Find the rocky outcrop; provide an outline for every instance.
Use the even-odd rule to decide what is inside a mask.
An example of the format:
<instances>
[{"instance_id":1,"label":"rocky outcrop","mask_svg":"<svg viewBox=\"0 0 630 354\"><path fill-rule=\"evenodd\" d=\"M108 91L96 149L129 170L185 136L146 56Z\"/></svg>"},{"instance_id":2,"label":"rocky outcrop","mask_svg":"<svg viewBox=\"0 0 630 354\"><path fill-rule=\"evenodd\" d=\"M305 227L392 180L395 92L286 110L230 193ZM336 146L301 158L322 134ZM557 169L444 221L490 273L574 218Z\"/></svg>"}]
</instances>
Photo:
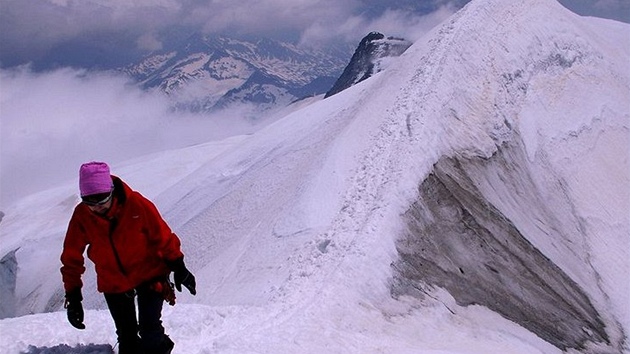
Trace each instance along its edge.
<instances>
[{"instance_id":1,"label":"rocky outcrop","mask_svg":"<svg viewBox=\"0 0 630 354\"><path fill-rule=\"evenodd\" d=\"M0 300L0 319L14 316L16 312L15 299L15 294L17 275L18 264L16 254L17 249L7 253L0 260Z\"/></svg>"},{"instance_id":2,"label":"rocky outcrop","mask_svg":"<svg viewBox=\"0 0 630 354\"><path fill-rule=\"evenodd\" d=\"M363 38L341 76L337 80L331 89L326 93L325 97L329 97L346 89L370 77L380 71L379 65L379 60L388 57L396 57L401 55L412 43L403 39L391 37L386 38L382 33L376 32L372 32Z\"/></svg>"},{"instance_id":3,"label":"rocky outcrop","mask_svg":"<svg viewBox=\"0 0 630 354\"><path fill-rule=\"evenodd\" d=\"M404 216L406 231L397 243L400 259L394 266L398 279L393 292L424 296L418 289L425 289L427 285L444 288L463 306L474 304L484 306L519 324L563 350L570 348L583 349L587 342L608 343L609 339L600 315L580 286L531 243L523 232L481 192L480 184L491 174L500 178L491 179L490 184L499 189L510 189L515 195L515 201L523 194L534 195L538 193L528 170L522 147L504 144L491 158L458 158L444 157L434 166L434 171L419 185L419 197ZM552 224L554 215L550 215L532 223ZM548 237L566 237L560 229ZM525 208L532 207L532 202L522 203ZM540 210L545 210L544 205L540 205Z\"/></svg>"}]
</instances>

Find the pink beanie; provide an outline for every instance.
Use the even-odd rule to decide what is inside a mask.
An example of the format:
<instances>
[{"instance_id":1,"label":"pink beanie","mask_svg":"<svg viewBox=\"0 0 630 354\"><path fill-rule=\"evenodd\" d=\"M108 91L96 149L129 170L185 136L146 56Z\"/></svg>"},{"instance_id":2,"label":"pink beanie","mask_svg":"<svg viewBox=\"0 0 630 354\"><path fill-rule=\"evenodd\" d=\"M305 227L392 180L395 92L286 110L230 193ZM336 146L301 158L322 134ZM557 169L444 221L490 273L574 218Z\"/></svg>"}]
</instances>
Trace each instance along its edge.
<instances>
[{"instance_id":1,"label":"pink beanie","mask_svg":"<svg viewBox=\"0 0 630 354\"><path fill-rule=\"evenodd\" d=\"M81 197L85 196L110 192L112 189L112 180L109 167L106 163L93 161L81 165L80 170L79 182Z\"/></svg>"}]
</instances>

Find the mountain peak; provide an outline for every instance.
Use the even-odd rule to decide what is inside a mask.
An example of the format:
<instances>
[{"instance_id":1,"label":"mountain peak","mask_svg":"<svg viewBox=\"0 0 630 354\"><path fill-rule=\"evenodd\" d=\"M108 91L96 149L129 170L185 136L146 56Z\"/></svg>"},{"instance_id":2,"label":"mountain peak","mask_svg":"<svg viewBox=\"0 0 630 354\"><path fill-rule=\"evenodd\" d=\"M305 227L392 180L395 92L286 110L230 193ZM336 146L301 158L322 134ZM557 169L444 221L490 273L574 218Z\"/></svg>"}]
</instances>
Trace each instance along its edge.
<instances>
[{"instance_id":1,"label":"mountain peak","mask_svg":"<svg viewBox=\"0 0 630 354\"><path fill-rule=\"evenodd\" d=\"M350 87L372 76L382 70L381 59L389 57L395 57L401 55L412 43L401 38L387 37L383 34L379 32L371 32L360 41L356 50L349 63L342 74L330 90L326 93L325 97L329 97Z\"/></svg>"}]
</instances>

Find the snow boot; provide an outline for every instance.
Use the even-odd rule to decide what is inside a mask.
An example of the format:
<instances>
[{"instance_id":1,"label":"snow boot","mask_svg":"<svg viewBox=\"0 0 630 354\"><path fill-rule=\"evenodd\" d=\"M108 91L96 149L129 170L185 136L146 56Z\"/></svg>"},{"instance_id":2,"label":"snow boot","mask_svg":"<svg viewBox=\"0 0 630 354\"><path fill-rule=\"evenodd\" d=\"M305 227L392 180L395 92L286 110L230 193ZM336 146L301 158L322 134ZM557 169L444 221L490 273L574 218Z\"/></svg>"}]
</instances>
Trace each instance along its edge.
<instances>
[{"instance_id":1,"label":"snow boot","mask_svg":"<svg viewBox=\"0 0 630 354\"><path fill-rule=\"evenodd\" d=\"M158 351L154 354L170 354L172 351L174 347L174 342L166 335L164 335L164 336L158 347Z\"/></svg>"},{"instance_id":2,"label":"snow boot","mask_svg":"<svg viewBox=\"0 0 630 354\"><path fill-rule=\"evenodd\" d=\"M158 344L153 343L149 344L145 343L144 351L143 354L170 354L174 347L174 343L167 335L163 335Z\"/></svg>"},{"instance_id":3,"label":"snow boot","mask_svg":"<svg viewBox=\"0 0 630 354\"><path fill-rule=\"evenodd\" d=\"M118 353L121 354L147 354L142 350L142 346L139 337L134 338L136 339L132 338L128 340L125 339L119 340L119 349Z\"/></svg>"}]
</instances>

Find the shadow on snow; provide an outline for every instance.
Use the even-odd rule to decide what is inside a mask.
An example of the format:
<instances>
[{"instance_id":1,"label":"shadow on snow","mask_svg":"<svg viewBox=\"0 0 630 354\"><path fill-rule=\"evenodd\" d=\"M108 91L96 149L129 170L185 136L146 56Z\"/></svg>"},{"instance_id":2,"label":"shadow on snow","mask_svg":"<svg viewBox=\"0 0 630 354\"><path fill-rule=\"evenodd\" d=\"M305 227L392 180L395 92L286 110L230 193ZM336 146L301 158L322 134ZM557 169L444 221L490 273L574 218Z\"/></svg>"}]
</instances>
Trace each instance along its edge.
<instances>
[{"instance_id":1,"label":"shadow on snow","mask_svg":"<svg viewBox=\"0 0 630 354\"><path fill-rule=\"evenodd\" d=\"M39 347L29 346L27 351L19 353L22 354L113 354L114 350L110 344L92 344L84 345L80 344L75 347L71 347L65 344L61 344L53 347Z\"/></svg>"}]
</instances>

